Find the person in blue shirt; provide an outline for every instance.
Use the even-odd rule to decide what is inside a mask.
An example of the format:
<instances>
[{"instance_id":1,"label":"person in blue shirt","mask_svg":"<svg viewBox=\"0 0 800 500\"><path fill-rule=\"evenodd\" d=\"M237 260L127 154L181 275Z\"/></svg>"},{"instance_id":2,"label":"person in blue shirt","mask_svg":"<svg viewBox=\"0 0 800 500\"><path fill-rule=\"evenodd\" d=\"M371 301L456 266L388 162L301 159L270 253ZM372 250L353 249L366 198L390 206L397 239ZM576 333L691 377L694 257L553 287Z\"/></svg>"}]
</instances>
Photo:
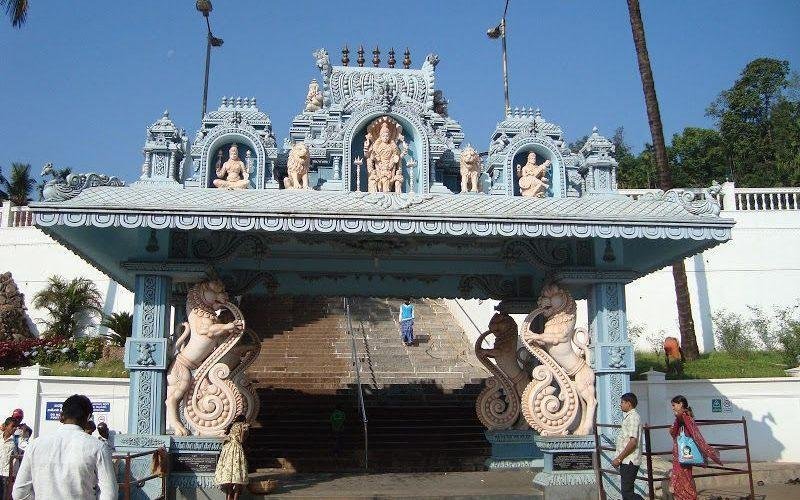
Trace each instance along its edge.
<instances>
[{"instance_id":1,"label":"person in blue shirt","mask_svg":"<svg viewBox=\"0 0 800 500\"><path fill-rule=\"evenodd\" d=\"M409 299L405 299L403 304L401 306L399 316L400 329L403 341L406 346L411 346L414 342L414 335L413 331L414 317L414 308Z\"/></svg>"}]
</instances>

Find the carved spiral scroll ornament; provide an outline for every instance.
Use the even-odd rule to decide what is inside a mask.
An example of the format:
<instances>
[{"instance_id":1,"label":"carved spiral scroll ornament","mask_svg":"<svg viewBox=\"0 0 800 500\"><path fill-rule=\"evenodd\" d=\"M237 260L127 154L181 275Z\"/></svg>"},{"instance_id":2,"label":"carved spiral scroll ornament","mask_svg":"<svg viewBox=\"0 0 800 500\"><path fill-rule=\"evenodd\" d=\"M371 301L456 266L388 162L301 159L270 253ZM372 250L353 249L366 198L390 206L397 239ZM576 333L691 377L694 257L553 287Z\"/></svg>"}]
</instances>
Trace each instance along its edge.
<instances>
[{"instance_id":1,"label":"carved spiral scroll ornament","mask_svg":"<svg viewBox=\"0 0 800 500\"><path fill-rule=\"evenodd\" d=\"M253 347L244 349L243 354L236 353L233 349L246 333L252 338L255 334L243 328L230 333L196 370L190 387L183 401L183 415L185 419L198 435L223 435L225 429L238 414L245 415L248 421L252 421L258 408L256 395L250 389L244 378L244 370L255 358L261 347L257 344ZM235 304L227 302L223 305L233 316L234 320L245 321L241 311ZM241 360L232 369L223 359L230 353Z\"/></svg>"},{"instance_id":2,"label":"carved spiral scroll ornament","mask_svg":"<svg viewBox=\"0 0 800 500\"><path fill-rule=\"evenodd\" d=\"M529 326L537 316L543 312L540 307L527 315L520 330L520 335L527 350L542 363L532 370L532 380L523 392L521 400L522 412L528 424L542 435L567 435L574 427L581 413L581 401L576 384L571 380L570 376L554 358L534 340ZM575 318L574 315L560 313L547 319L545 330L564 329L571 344Z\"/></svg>"},{"instance_id":3,"label":"carved spiral scroll ornament","mask_svg":"<svg viewBox=\"0 0 800 500\"><path fill-rule=\"evenodd\" d=\"M476 409L478 418L487 429L494 430L503 430L511 428L518 420L520 413L520 396L516 388L507 375L493 363L487 359L486 355L480 352L483 340L492 332L487 330L476 340L476 354L481 363L494 375L486 379L484 388L476 398Z\"/></svg>"}]
</instances>

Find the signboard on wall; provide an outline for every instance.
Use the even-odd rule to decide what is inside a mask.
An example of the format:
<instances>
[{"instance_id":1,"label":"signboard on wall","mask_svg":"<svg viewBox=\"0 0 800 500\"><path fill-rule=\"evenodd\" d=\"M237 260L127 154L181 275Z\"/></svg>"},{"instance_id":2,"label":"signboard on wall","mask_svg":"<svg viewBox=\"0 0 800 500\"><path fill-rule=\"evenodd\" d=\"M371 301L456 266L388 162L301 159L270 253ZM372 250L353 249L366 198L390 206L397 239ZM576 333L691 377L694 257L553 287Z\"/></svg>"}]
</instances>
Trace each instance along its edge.
<instances>
[{"instance_id":1,"label":"signboard on wall","mask_svg":"<svg viewBox=\"0 0 800 500\"><path fill-rule=\"evenodd\" d=\"M733 406L730 400L726 398L712 398L711 403L711 409L712 413L731 413L733 410Z\"/></svg>"},{"instance_id":2,"label":"signboard on wall","mask_svg":"<svg viewBox=\"0 0 800 500\"><path fill-rule=\"evenodd\" d=\"M111 412L111 402L92 402L94 418L95 422L104 422L107 418L107 414ZM60 415L62 410L63 402L54 402L46 402L45 415L45 421L56 421L60 420Z\"/></svg>"}]
</instances>

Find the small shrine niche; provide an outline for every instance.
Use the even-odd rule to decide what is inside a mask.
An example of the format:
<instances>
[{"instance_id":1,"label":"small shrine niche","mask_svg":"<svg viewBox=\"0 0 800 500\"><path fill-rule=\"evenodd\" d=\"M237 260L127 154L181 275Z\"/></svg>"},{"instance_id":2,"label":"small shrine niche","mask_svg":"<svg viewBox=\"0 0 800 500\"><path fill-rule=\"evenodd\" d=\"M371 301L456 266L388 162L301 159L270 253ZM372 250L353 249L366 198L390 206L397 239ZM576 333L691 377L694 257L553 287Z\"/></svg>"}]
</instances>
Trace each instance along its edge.
<instances>
[{"instance_id":1,"label":"small shrine niche","mask_svg":"<svg viewBox=\"0 0 800 500\"><path fill-rule=\"evenodd\" d=\"M415 141L413 132L391 116L383 115L369 122L353 139L352 148L353 154L351 176L351 190L364 192L409 193L420 192L420 171L417 159L417 141Z\"/></svg>"},{"instance_id":2,"label":"small shrine niche","mask_svg":"<svg viewBox=\"0 0 800 500\"><path fill-rule=\"evenodd\" d=\"M208 187L222 189L236 190L241 189L252 189L256 187L255 181L256 159L254 150L247 144L243 142L227 142L216 148L210 160L209 177Z\"/></svg>"},{"instance_id":3,"label":"small shrine niche","mask_svg":"<svg viewBox=\"0 0 800 500\"><path fill-rule=\"evenodd\" d=\"M513 166L511 173L513 177L513 192L514 196L519 196L537 198L552 197L552 163L547 155L533 149L526 149L518 152L514 155Z\"/></svg>"}]
</instances>

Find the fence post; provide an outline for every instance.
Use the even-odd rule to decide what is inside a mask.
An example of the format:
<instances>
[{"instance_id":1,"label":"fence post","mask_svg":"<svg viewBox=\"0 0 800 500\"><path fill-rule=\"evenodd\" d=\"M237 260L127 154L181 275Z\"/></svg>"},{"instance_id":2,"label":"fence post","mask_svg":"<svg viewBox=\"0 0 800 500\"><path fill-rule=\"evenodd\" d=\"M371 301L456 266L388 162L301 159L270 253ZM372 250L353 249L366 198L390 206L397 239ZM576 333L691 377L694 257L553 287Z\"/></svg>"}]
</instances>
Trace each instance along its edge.
<instances>
[{"instance_id":1,"label":"fence post","mask_svg":"<svg viewBox=\"0 0 800 500\"><path fill-rule=\"evenodd\" d=\"M19 380L17 387L19 408L21 408L29 418L30 425L32 429L32 437L37 437L39 434L39 422L41 418L42 408L42 404L40 396L41 389L40 378L51 370L38 364L21 368Z\"/></svg>"},{"instance_id":2,"label":"fence post","mask_svg":"<svg viewBox=\"0 0 800 500\"><path fill-rule=\"evenodd\" d=\"M647 476L649 495L650 500L655 498L652 463L652 454L651 435L650 428L649 424L644 426L645 440L645 447L647 466Z\"/></svg>"},{"instance_id":3,"label":"fence post","mask_svg":"<svg viewBox=\"0 0 800 500\"><path fill-rule=\"evenodd\" d=\"M11 216L11 209L12 205L10 201L6 200L0 208L0 227L12 227Z\"/></svg>"},{"instance_id":4,"label":"fence post","mask_svg":"<svg viewBox=\"0 0 800 500\"><path fill-rule=\"evenodd\" d=\"M742 417L742 421L744 437L747 462L748 472L748 476L750 491L750 499L754 500L754 488L752 474L752 470L750 453L749 446L749 440L746 421L744 417Z\"/></svg>"},{"instance_id":5,"label":"fence post","mask_svg":"<svg viewBox=\"0 0 800 500\"><path fill-rule=\"evenodd\" d=\"M723 210L728 211L733 211L737 210L736 204L735 187L735 183L731 181L727 181L722 184L721 190L722 192L722 206Z\"/></svg>"}]
</instances>

